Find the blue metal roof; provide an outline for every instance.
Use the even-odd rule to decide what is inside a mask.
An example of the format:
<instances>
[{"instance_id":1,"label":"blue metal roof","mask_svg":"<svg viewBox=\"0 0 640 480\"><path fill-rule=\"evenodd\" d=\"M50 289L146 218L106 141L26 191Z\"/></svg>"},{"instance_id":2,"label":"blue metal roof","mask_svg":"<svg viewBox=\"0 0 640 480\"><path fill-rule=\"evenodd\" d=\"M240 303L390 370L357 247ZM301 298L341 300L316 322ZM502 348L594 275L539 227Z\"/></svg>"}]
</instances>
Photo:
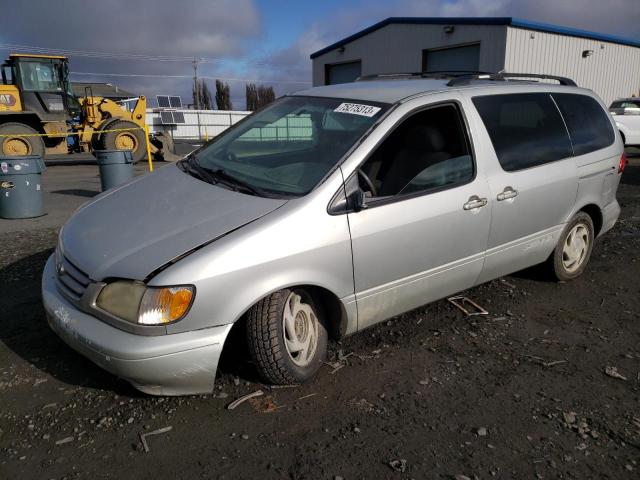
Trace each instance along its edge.
<instances>
[{"instance_id":1,"label":"blue metal roof","mask_svg":"<svg viewBox=\"0 0 640 480\"><path fill-rule=\"evenodd\" d=\"M555 25L524 20L511 17L390 17L311 54L309 58L313 59L323 54L340 47L379 29L391 24L417 24L454 25L503 25L545 32L590 39L636 47L640 47L640 41L611 35Z\"/></svg>"}]
</instances>

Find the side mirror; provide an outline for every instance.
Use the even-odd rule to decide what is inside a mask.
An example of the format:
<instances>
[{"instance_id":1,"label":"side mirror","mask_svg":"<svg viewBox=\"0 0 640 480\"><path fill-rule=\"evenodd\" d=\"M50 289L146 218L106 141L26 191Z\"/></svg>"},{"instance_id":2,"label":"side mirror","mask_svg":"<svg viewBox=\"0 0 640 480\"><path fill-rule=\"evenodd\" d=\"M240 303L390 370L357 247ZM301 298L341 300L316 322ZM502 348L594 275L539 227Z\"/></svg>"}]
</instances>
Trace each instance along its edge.
<instances>
[{"instance_id":1,"label":"side mirror","mask_svg":"<svg viewBox=\"0 0 640 480\"><path fill-rule=\"evenodd\" d=\"M356 212L369 208L366 202L366 198L365 193L362 189L358 188L351 195L351 208Z\"/></svg>"}]
</instances>

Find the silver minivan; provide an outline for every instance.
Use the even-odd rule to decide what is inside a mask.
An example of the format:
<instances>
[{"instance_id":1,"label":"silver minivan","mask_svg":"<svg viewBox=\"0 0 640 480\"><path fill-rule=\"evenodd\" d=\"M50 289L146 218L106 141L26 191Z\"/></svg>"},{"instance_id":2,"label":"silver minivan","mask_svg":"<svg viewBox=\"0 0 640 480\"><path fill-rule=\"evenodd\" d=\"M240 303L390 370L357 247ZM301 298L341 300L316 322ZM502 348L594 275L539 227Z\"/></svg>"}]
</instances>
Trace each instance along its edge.
<instances>
[{"instance_id":1,"label":"silver minivan","mask_svg":"<svg viewBox=\"0 0 640 480\"><path fill-rule=\"evenodd\" d=\"M566 281L583 274L596 238L612 228L621 212L615 195L625 163L622 141L598 96L560 77L558 85L505 74L477 76L384 76L345 84L313 88L284 98L253 114L184 159L100 195L76 211L59 233L59 242L44 271L41 291L50 326L64 341L96 363L150 394L171 395L211 393L221 351L234 324L245 330L251 358L265 382L291 385L310 379L325 359L328 339L348 335L419 306L532 265L544 264L555 278Z\"/></svg>"}]
</instances>

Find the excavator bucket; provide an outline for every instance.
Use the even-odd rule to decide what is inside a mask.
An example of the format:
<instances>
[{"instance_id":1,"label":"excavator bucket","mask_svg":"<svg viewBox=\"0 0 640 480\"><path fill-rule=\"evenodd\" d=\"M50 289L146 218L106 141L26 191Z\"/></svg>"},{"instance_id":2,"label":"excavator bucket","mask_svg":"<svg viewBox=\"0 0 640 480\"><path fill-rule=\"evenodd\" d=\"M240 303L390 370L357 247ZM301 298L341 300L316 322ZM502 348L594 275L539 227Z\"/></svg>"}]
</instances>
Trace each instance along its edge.
<instances>
[{"instance_id":1,"label":"excavator bucket","mask_svg":"<svg viewBox=\"0 0 640 480\"><path fill-rule=\"evenodd\" d=\"M173 162L180 160L182 156L175 154L175 148L173 138L161 132L152 135L150 139L151 144L157 149L153 154L155 160Z\"/></svg>"}]
</instances>

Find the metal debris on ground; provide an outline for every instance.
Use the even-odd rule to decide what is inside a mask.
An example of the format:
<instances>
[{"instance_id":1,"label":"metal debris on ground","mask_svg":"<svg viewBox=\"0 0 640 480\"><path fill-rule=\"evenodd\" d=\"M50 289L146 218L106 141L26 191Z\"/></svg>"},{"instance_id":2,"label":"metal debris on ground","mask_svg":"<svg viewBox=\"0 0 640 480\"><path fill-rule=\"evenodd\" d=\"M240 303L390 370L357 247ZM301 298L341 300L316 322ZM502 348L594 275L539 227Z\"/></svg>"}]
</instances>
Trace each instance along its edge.
<instances>
[{"instance_id":1,"label":"metal debris on ground","mask_svg":"<svg viewBox=\"0 0 640 480\"><path fill-rule=\"evenodd\" d=\"M472 300L467 297L461 296L448 297L448 302L452 304L460 310L467 316L484 315L488 315L489 312ZM474 307L469 310L469 306Z\"/></svg>"},{"instance_id":2,"label":"metal debris on ground","mask_svg":"<svg viewBox=\"0 0 640 480\"><path fill-rule=\"evenodd\" d=\"M400 459L396 460L393 460L389 461L388 465L394 470L398 472L404 473L406 469L407 460L405 459Z\"/></svg>"},{"instance_id":3,"label":"metal debris on ground","mask_svg":"<svg viewBox=\"0 0 640 480\"><path fill-rule=\"evenodd\" d=\"M57 445L61 445L69 443L73 441L74 439L74 437L66 437L66 438L59 440L54 443Z\"/></svg>"},{"instance_id":4,"label":"metal debris on ground","mask_svg":"<svg viewBox=\"0 0 640 480\"><path fill-rule=\"evenodd\" d=\"M139 434L145 453L148 453L150 450L148 444L146 440L146 437L166 433L172 430L173 426L168 426L146 433L141 433Z\"/></svg>"},{"instance_id":5,"label":"metal debris on ground","mask_svg":"<svg viewBox=\"0 0 640 480\"><path fill-rule=\"evenodd\" d=\"M243 396L237 399L228 405L227 409L229 410L233 410L234 409L244 402L250 399L256 397L261 396L265 393L261 390L257 390L257 391L251 393Z\"/></svg>"},{"instance_id":6,"label":"metal debris on ground","mask_svg":"<svg viewBox=\"0 0 640 480\"><path fill-rule=\"evenodd\" d=\"M504 279L501 278L500 281L502 283L506 286L510 288L515 289L516 287L515 285L510 283Z\"/></svg>"},{"instance_id":7,"label":"metal debris on ground","mask_svg":"<svg viewBox=\"0 0 640 480\"><path fill-rule=\"evenodd\" d=\"M553 366L562 364L567 363L567 360L559 360L547 361L544 359L540 357L529 355L526 356L535 362L533 363L536 363L545 367L551 367Z\"/></svg>"},{"instance_id":8,"label":"metal debris on ground","mask_svg":"<svg viewBox=\"0 0 640 480\"><path fill-rule=\"evenodd\" d=\"M298 398L298 400L302 400L308 398L318 395L318 393L310 393L312 394L305 395L301 397Z\"/></svg>"},{"instance_id":9,"label":"metal debris on ground","mask_svg":"<svg viewBox=\"0 0 640 480\"><path fill-rule=\"evenodd\" d=\"M617 367L613 366L606 366L604 372L605 374L613 378L614 378L618 379L627 381L627 378L618 372Z\"/></svg>"}]
</instances>

